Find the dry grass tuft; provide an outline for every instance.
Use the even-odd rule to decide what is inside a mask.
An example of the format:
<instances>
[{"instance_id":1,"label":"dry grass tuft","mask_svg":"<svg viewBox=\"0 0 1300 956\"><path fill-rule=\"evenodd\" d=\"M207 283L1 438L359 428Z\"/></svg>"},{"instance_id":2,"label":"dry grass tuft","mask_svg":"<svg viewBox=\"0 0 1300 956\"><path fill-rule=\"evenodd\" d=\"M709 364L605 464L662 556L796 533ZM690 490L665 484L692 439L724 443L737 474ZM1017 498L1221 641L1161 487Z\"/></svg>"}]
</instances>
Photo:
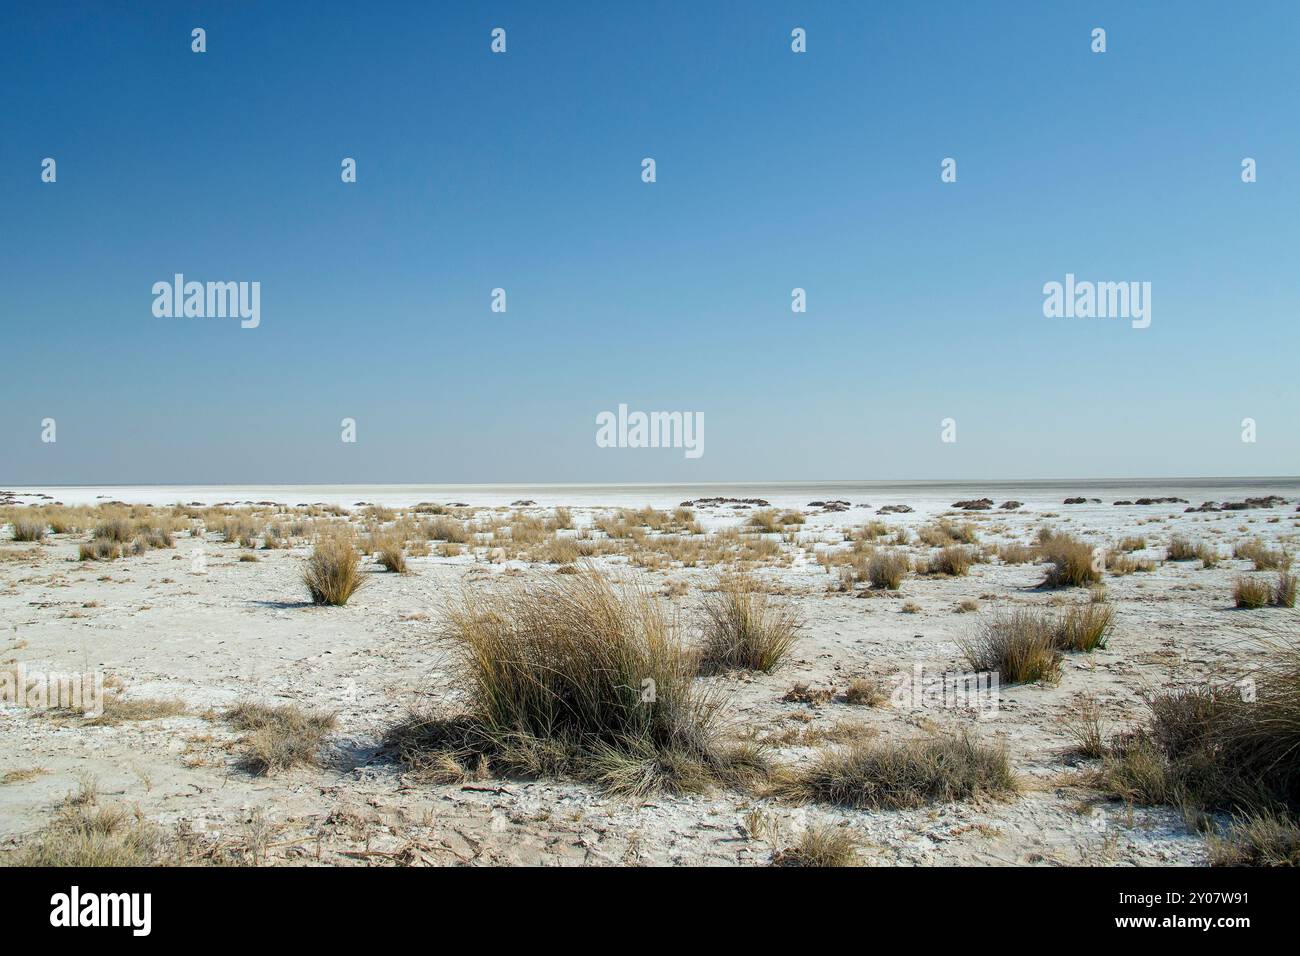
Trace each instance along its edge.
<instances>
[{"instance_id":1,"label":"dry grass tuft","mask_svg":"<svg viewBox=\"0 0 1300 956\"><path fill-rule=\"evenodd\" d=\"M872 587L879 589L898 590L905 576L911 569L911 563L908 556L898 551L878 551L871 556L867 568L867 575Z\"/></svg>"},{"instance_id":2,"label":"dry grass tuft","mask_svg":"<svg viewBox=\"0 0 1300 956\"><path fill-rule=\"evenodd\" d=\"M236 730L247 733L242 742L245 749L240 761L242 768L255 775L267 775L301 765L318 765L320 748L328 731L333 728L336 719L333 713L309 713L292 704L272 706L244 702L225 712L224 717Z\"/></svg>"},{"instance_id":3,"label":"dry grass tuft","mask_svg":"<svg viewBox=\"0 0 1300 956\"><path fill-rule=\"evenodd\" d=\"M1268 606L1283 607L1294 607L1296 596L1296 577L1289 572L1283 571L1278 573L1277 581L1271 585L1266 581L1256 577L1240 577L1235 581L1233 594L1235 606L1240 609L1256 609Z\"/></svg>"},{"instance_id":4,"label":"dry grass tuft","mask_svg":"<svg viewBox=\"0 0 1300 956\"><path fill-rule=\"evenodd\" d=\"M751 577L735 575L720 580L716 591L705 596L703 607L705 643L701 658L701 669L708 674L733 669L743 669L772 672L796 640L802 621L793 607L774 605Z\"/></svg>"},{"instance_id":5,"label":"dry grass tuft","mask_svg":"<svg viewBox=\"0 0 1300 956\"><path fill-rule=\"evenodd\" d=\"M719 741L721 698L694 685L699 663L681 639L679 628L655 595L642 588L616 589L590 566L578 574L549 576L489 594L468 590L448 608L444 637L459 652L461 682L469 701L468 713L453 716L415 715L388 733L387 743L410 768L429 779L464 779L489 773L574 777L615 793L696 792L721 782L739 782L766 770L761 750L744 744L728 750Z\"/></svg>"},{"instance_id":6,"label":"dry grass tuft","mask_svg":"<svg viewBox=\"0 0 1300 956\"><path fill-rule=\"evenodd\" d=\"M985 746L965 734L916 739L898 743L880 741L854 742L846 747L824 750L807 769L778 772L775 793L787 799L823 802L856 809L908 809L938 803L966 800L981 796L1007 796L1018 789L1005 749Z\"/></svg>"},{"instance_id":7,"label":"dry grass tuft","mask_svg":"<svg viewBox=\"0 0 1300 956\"><path fill-rule=\"evenodd\" d=\"M47 527L45 520L37 520L15 517L12 522L13 538L14 542L40 542L46 537Z\"/></svg>"},{"instance_id":8,"label":"dry grass tuft","mask_svg":"<svg viewBox=\"0 0 1300 956\"><path fill-rule=\"evenodd\" d=\"M1043 583L1045 587L1084 586L1100 582L1100 570L1095 566L1093 549L1090 545L1069 535L1044 529L1044 533L1040 533L1040 549L1043 555L1051 564Z\"/></svg>"},{"instance_id":9,"label":"dry grass tuft","mask_svg":"<svg viewBox=\"0 0 1300 956\"><path fill-rule=\"evenodd\" d=\"M1300 867L1300 827L1294 819L1280 812L1266 810L1238 816L1222 836L1211 836L1209 843L1211 866L1247 866Z\"/></svg>"},{"instance_id":10,"label":"dry grass tuft","mask_svg":"<svg viewBox=\"0 0 1300 956\"><path fill-rule=\"evenodd\" d=\"M352 537L346 533L323 533L317 540L303 573L303 580L314 604L344 606L363 584L360 568L360 560Z\"/></svg>"},{"instance_id":11,"label":"dry grass tuft","mask_svg":"<svg viewBox=\"0 0 1300 956\"><path fill-rule=\"evenodd\" d=\"M1054 683L1059 679L1061 671L1061 656L1051 618L1032 608L1016 608L1009 611L997 610L980 622L976 636L960 645L966 661L973 671L998 673L1000 682L1010 684L1039 682Z\"/></svg>"},{"instance_id":12,"label":"dry grass tuft","mask_svg":"<svg viewBox=\"0 0 1300 956\"><path fill-rule=\"evenodd\" d=\"M858 843L847 829L818 825L806 827L798 843L775 853L770 864L774 866L805 867L847 867L855 865Z\"/></svg>"}]
</instances>

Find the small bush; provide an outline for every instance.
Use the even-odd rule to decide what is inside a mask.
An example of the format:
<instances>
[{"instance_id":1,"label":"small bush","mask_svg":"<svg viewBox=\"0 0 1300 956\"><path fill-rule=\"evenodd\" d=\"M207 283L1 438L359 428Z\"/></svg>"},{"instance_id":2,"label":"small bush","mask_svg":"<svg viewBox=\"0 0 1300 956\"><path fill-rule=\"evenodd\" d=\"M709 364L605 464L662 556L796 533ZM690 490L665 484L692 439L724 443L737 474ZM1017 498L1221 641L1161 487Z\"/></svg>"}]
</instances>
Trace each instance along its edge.
<instances>
[{"instance_id":1,"label":"small bush","mask_svg":"<svg viewBox=\"0 0 1300 956\"><path fill-rule=\"evenodd\" d=\"M906 555L896 551L879 551L872 555L867 568L867 574L872 587L879 589L896 590L900 587L904 577L911 567L910 560Z\"/></svg>"},{"instance_id":2,"label":"small bush","mask_svg":"<svg viewBox=\"0 0 1300 956\"><path fill-rule=\"evenodd\" d=\"M929 558L926 569L927 574L940 574L952 576L966 576L973 561L972 554L967 548L956 545L952 545L941 549Z\"/></svg>"},{"instance_id":3,"label":"small bush","mask_svg":"<svg viewBox=\"0 0 1300 956\"><path fill-rule=\"evenodd\" d=\"M81 543L79 547L79 561L99 561L116 559L122 557L122 547L114 541L100 538L95 538L88 542Z\"/></svg>"},{"instance_id":4,"label":"small bush","mask_svg":"<svg viewBox=\"0 0 1300 956\"><path fill-rule=\"evenodd\" d=\"M371 546L376 558L377 563L388 571L401 574L408 574L408 569L405 551L405 543L400 533L392 531L372 537Z\"/></svg>"},{"instance_id":5,"label":"small bush","mask_svg":"<svg viewBox=\"0 0 1300 956\"><path fill-rule=\"evenodd\" d=\"M1234 584L1234 603L1238 609L1256 609L1268 606L1283 607L1294 607L1296 596L1296 577L1289 572L1279 572L1276 583L1272 585L1258 577L1239 577Z\"/></svg>"},{"instance_id":6,"label":"small bush","mask_svg":"<svg viewBox=\"0 0 1300 956\"><path fill-rule=\"evenodd\" d=\"M616 591L604 577L589 567L578 574L556 575L486 594L470 591L449 608L445 637L460 654L459 678L469 702L469 712L459 715L417 714L391 730L385 742L411 770L435 780L460 779L489 772L565 776L589 781L612 793L697 792L721 781L736 783L764 771L762 751L750 746L723 747L717 738L721 698L695 686L698 663L656 596L643 589Z\"/></svg>"},{"instance_id":7,"label":"small bush","mask_svg":"<svg viewBox=\"0 0 1300 956\"><path fill-rule=\"evenodd\" d=\"M314 604L344 606L362 585L363 581L360 570L360 559L350 535L336 534L323 534L318 538L303 573L303 580Z\"/></svg>"},{"instance_id":8,"label":"small bush","mask_svg":"<svg viewBox=\"0 0 1300 956\"><path fill-rule=\"evenodd\" d=\"M1167 560L1174 561L1190 561L1198 558L1198 545L1181 536L1175 535L1171 540L1168 547Z\"/></svg>"},{"instance_id":9,"label":"small bush","mask_svg":"<svg viewBox=\"0 0 1300 956\"><path fill-rule=\"evenodd\" d=\"M1053 627L1054 644L1059 650L1081 652L1105 647L1114 625L1114 614L1111 605L1099 602L1095 602L1085 605L1077 605L1069 608Z\"/></svg>"}]
</instances>

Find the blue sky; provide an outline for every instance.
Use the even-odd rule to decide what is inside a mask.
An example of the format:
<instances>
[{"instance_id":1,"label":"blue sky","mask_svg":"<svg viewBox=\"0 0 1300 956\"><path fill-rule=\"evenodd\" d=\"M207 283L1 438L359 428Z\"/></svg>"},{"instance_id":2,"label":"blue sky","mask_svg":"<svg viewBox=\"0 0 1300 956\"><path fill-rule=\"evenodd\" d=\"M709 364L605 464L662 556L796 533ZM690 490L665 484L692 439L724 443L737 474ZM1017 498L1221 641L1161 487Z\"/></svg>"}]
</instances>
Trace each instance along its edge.
<instances>
[{"instance_id":1,"label":"blue sky","mask_svg":"<svg viewBox=\"0 0 1300 956\"><path fill-rule=\"evenodd\" d=\"M6 11L0 27L0 319L5 359L0 377L0 487L42 483L559 482L1280 475L1300 474L1296 322L1300 291L1300 15L1293 4L493 3L325 4L50 4ZM1041 286L1070 272L1085 280L1152 282L1152 324L1043 317ZM233 319L155 318L151 286L179 272L198 280L261 282L261 326L245 331ZM703 412L706 450L597 448L595 415L618 407ZM507 29L507 54L489 52L491 28ZM357 158L358 183L340 182L341 158ZM790 312L791 288L807 289L808 313ZM958 182L940 183L940 161L957 159ZM807 29L808 53L790 52L793 27ZM1090 30L1107 29L1107 53L1090 52ZM492 288L506 288L508 312L489 311ZM1258 183L1240 182L1245 156L1258 160ZM192 28L207 29L207 53L190 52ZM57 183L40 182L42 158L57 159ZM340 442L342 418L357 420L357 443ZM957 443L939 441L943 418L957 420ZM1257 420L1257 443L1240 441L1242 418ZM640 181L645 156L657 160L657 183ZM40 441L45 417L57 420L57 443Z\"/></svg>"}]
</instances>

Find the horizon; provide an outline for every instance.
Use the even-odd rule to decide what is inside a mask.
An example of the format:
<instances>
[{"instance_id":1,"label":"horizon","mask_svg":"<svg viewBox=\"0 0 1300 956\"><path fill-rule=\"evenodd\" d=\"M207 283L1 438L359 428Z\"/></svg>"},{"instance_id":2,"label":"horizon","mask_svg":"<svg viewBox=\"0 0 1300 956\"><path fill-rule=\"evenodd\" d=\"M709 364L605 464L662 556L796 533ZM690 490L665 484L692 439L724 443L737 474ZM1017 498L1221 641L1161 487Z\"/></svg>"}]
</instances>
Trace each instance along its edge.
<instances>
[{"instance_id":1,"label":"horizon","mask_svg":"<svg viewBox=\"0 0 1300 956\"><path fill-rule=\"evenodd\" d=\"M11 358L0 384L0 439L10 451L0 483L52 486L389 483L413 475L453 484L735 484L728 476L788 473L869 475L859 480L1031 481L1184 475L1266 477L1300 472L1295 375L1300 131L1293 121L1300 25L1288 3L1263 2L1226 18L1208 2L1162 10L1101 3L1086 11L1012 2L913 10L773 4L537 9L513 2L473 8L355 8L327 1L304 20L291 10L214 7L109 10L86 2L11 16L0 49L13 68L0 134L0 195L9 225L0 241L0 302ZM492 52L494 28L507 30L506 51ZM942 479L890 479L883 473L944 475Z\"/></svg>"}]
</instances>

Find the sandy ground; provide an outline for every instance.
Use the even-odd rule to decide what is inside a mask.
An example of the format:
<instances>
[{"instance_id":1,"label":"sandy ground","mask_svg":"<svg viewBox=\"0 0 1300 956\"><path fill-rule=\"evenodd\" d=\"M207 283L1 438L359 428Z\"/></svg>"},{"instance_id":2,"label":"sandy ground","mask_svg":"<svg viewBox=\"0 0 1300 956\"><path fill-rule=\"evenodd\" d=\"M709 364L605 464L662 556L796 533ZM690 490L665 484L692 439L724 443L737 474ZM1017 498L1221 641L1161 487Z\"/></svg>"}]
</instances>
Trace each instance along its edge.
<instances>
[{"instance_id":1,"label":"sandy ground","mask_svg":"<svg viewBox=\"0 0 1300 956\"><path fill-rule=\"evenodd\" d=\"M1001 687L996 714L985 718L961 709L788 702L782 698L798 683L841 690L856 676L891 677L920 663L930 670L961 670L958 643L992 607L1087 600L1082 590L1043 591L1041 566L983 563L961 578L907 578L899 595L830 590L834 577L797 545L791 565L756 571L781 598L797 604L806 623L791 659L774 673L709 678L728 687L735 727L773 734L794 730L905 736L936 727L969 727L986 740L1004 740L1026 785L1019 798L896 812L867 812L785 804L722 791L694 797L608 798L583 785L552 781L492 780L465 785L417 785L375 751L378 737L413 706L451 694L450 662L433 640L442 602L463 586L498 587L504 576L555 574L554 566L488 562L481 556L412 558L409 576L385 573L367 561L368 585L344 608L312 607L299 580L306 547L259 552L260 561L239 562L237 546L208 538L108 563L77 562L78 535L56 536L37 546L0 540L0 663L46 672L103 671L130 697L180 698L185 715L102 726L44 711L0 705L0 780L0 850L38 831L82 779L95 778L103 800L118 801L169 827L183 824L207 839L256 848L258 860L315 864L764 864L811 822L848 826L860 840L864 864L1195 864L1205 862L1205 842L1171 810L1127 807L1079 787L1062 720L1074 712L1081 691L1101 698L1111 728L1142 714L1142 691L1243 673L1260 657L1262 642L1296 634L1297 610L1235 611L1231 584L1250 564L1229 558L1210 570L1197 561L1160 563L1154 572L1105 578L1118 627L1106 650L1069 656L1059 685ZM1105 543L1142 533L1152 547L1134 556L1160 559L1173 532L1214 543L1227 556L1235 542L1253 537L1294 547L1295 500L1273 509L1185 515L1181 506L1038 506L973 514L984 545L1027 539L1044 523ZM235 769L237 734L213 713L239 701L286 702L338 713L325 765L258 779ZM640 570L615 555L599 562L615 579L687 586L671 600L688 622L717 569ZM809 509L799 542L839 540L839 530L875 518L874 509L821 514ZM739 523L747 514L723 507L699 511L709 529ZM775 750L777 760L798 764L815 751L796 742ZM913 527L934 517L933 508L880 519ZM601 509L575 508L578 525L588 524ZM756 807L768 823L757 835L748 831ZM202 546L207 567L196 569L190 550ZM977 601L979 612L958 613L964 600Z\"/></svg>"}]
</instances>

